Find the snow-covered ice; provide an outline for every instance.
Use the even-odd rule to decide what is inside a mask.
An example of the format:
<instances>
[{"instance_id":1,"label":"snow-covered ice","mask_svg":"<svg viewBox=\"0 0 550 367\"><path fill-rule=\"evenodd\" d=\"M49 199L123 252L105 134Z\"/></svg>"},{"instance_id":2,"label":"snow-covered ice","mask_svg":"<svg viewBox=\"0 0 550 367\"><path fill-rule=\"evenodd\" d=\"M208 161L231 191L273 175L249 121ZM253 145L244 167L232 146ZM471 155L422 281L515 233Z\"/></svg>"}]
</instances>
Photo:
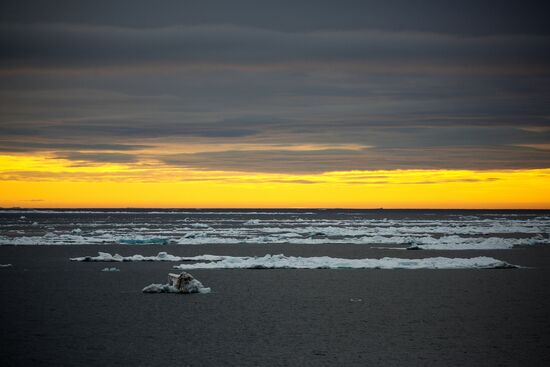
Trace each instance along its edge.
<instances>
[{"instance_id":1,"label":"snow-covered ice","mask_svg":"<svg viewBox=\"0 0 550 367\"><path fill-rule=\"evenodd\" d=\"M524 246L550 244L550 239L545 238L541 235L537 235L529 238L506 238L492 237L484 238L453 236L445 236L438 239L430 237L414 238L409 238L408 242L410 243L409 249L438 250L491 250L510 249L517 246Z\"/></svg>"},{"instance_id":2,"label":"snow-covered ice","mask_svg":"<svg viewBox=\"0 0 550 367\"><path fill-rule=\"evenodd\" d=\"M145 256L137 254L130 256L122 256L118 254L112 255L110 253L98 252L98 256L89 256L70 258L71 261L86 262L128 262L151 261L168 261L172 262L179 261L214 261L223 260L226 256L210 255L205 255L186 257L172 255L165 252L160 252L155 256Z\"/></svg>"},{"instance_id":3,"label":"snow-covered ice","mask_svg":"<svg viewBox=\"0 0 550 367\"><path fill-rule=\"evenodd\" d=\"M352 244L372 246L387 246L404 248L414 244L419 249L450 250L476 249L481 250L509 249L517 246L540 245L550 244L550 218L539 214L481 213L477 215L443 215L438 219L431 213L419 213L416 217L400 218L373 217L371 213L337 212L331 217L319 210L313 215L305 215L301 212L289 212L282 216L283 212L239 211L235 212L201 211L50 211L25 210L16 215L6 215L0 223L0 245L90 245L122 244L131 246L140 245L167 245L172 244L189 245L232 244L294 244L299 245L336 244ZM15 213L19 211L8 211L5 213ZM26 221L20 218L27 216Z\"/></svg>"},{"instance_id":4,"label":"snow-covered ice","mask_svg":"<svg viewBox=\"0 0 550 367\"><path fill-rule=\"evenodd\" d=\"M418 259L410 259L386 257L379 259L350 259L326 257L288 257L282 254L276 255L266 255L262 257L242 257L211 255L207 254L203 255L187 257L172 255L162 252L155 256L134 255L130 256L113 255L99 251L98 256L88 256L71 258L70 261L89 262L128 262L151 261L187 261L196 263L184 264L173 267L179 269L222 269L239 268L243 269L260 268L266 268L327 269L351 268L362 269L445 269L482 268L512 268L517 266L490 257L456 258L438 257Z\"/></svg>"},{"instance_id":5,"label":"snow-covered ice","mask_svg":"<svg viewBox=\"0 0 550 367\"><path fill-rule=\"evenodd\" d=\"M147 293L181 293L185 294L194 293L210 293L212 288L204 287L202 283L196 279L191 275L191 274L184 272L180 274L168 274L168 284L159 284L155 283L147 286L142 289L142 292Z\"/></svg>"},{"instance_id":6,"label":"snow-covered ice","mask_svg":"<svg viewBox=\"0 0 550 367\"><path fill-rule=\"evenodd\" d=\"M152 256L134 255L125 257L118 254L112 255L109 253L102 252L98 252L98 256L88 256L72 258L70 259L71 261L88 262L126 262L149 261L184 261L188 258L171 255L165 252L159 252L156 256Z\"/></svg>"},{"instance_id":7,"label":"snow-covered ice","mask_svg":"<svg viewBox=\"0 0 550 367\"><path fill-rule=\"evenodd\" d=\"M143 288L142 291L144 293L180 293L179 289L175 288L175 287L168 284L159 284L153 283Z\"/></svg>"},{"instance_id":8,"label":"snow-covered ice","mask_svg":"<svg viewBox=\"0 0 550 367\"><path fill-rule=\"evenodd\" d=\"M456 258L438 257L418 259L410 259L385 257L380 259L356 259L334 258L325 256L321 257L300 257L286 256L282 254L274 255L268 255L261 257L240 257L226 256L220 260L177 265L173 267L181 270L194 269L486 269L509 268L517 268L518 266L490 257Z\"/></svg>"}]
</instances>

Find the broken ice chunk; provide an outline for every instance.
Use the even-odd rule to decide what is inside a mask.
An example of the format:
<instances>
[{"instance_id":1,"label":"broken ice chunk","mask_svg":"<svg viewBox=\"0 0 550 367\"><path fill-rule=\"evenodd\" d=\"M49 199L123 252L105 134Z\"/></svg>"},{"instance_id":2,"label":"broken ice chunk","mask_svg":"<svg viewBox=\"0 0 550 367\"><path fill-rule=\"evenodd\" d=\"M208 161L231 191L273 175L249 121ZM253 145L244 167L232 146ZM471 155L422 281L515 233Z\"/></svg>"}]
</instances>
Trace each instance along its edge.
<instances>
[{"instance_id":1,"label":"broken ice chunk","mask_svg":"<svg viewBox=\"0 0 550 367\"><path fill-rule=\"evenodd\" d=\"M185 294L194 293L210 293L211 289L203 286L201 282L195 279L190 273L183 272L179 274L169 273L168 276L168 284L152 284L143 288L142 292L147 293L181 293Z\"/></svg>"}]
</instances>

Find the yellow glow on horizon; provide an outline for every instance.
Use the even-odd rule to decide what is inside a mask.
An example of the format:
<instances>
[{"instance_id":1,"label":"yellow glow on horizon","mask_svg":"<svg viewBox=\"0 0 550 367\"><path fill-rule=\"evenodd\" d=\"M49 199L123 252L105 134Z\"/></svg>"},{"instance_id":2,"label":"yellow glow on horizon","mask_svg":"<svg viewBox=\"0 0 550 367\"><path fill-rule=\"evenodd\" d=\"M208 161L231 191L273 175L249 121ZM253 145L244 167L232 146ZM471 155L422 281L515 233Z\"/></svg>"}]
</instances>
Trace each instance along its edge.
<instances>
[{"instance_id":1,"label":"yellow glow on horizon","mask_svg":"<svg viewBox=\"0 0 550 367\"><path fill-rule=\"evenodd\" d=\"M157 162L143 162L128 164L106 164L70 161L43 156L13 155L0 155L0 207L206 207L282 207L399 208L550 208L550 169L497 171L445 170L395 170L330 172L317 174L281 174L250 172L201 171L163 165Z\"/></svg>"}]
</instances>

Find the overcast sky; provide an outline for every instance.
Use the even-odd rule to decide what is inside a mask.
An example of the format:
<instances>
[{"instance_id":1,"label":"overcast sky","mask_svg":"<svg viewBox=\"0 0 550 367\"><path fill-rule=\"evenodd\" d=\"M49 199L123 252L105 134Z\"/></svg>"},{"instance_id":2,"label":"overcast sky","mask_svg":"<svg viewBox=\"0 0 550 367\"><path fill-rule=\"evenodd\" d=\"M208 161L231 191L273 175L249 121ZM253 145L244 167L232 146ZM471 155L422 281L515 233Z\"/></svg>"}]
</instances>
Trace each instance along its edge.
<instances>
[{"instance_id":1,"label":"overcast sky","mask_svg":"<svg viewBox=\"0 0 550 367\"><path fill-rule=\"evenodd\" d=\"M77 162L135 163L145 159L195 169L290 173L309 173L350 170L429 168L442 169L514 169L550 167L550 24L543 1L334 1L208 1L112 1L17 1L0 2L0 153L40 153Z\"/></svg>"}]
</instances>

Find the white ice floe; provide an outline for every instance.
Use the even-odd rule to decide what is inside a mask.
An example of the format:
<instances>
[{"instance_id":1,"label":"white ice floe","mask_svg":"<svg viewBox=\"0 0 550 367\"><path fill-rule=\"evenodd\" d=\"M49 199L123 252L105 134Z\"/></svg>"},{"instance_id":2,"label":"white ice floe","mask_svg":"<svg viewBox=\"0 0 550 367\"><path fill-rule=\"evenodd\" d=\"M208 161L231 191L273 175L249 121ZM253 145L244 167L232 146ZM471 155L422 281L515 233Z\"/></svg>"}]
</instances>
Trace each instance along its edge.
<instances>
[{"instance_id":1,"label":"white ice floe","mask_svg":"<svg viewBox=\"0 0 550 367\"><path fill-rule=\"evenodd\" d=\"M100 270L103 272L118 272L121 270L115 267L107 267Z\"/></svg>"},{"instance_id":2,"label":"white ice floe","mask_svg":"<svg viewBox=\"0 0 550 367\"><path fill-rule=\"evenodd\" d=\"M258 225L262 222L260 220L256 219L252 219L250 220L249 220L243 223L246 226L254 225Z\"/></svg>"},{"instance_id":3,"label":"white ice floe","mask_svg":"<svg viewBox=\"0 0 550 367\"><path fill-rule=\"evenodd\" d=\"M110 253L98 252L98 256L89 256L70 258L71 261L88 262L129 262L152 261L167 261L171 262L182 261L218 261L224 259L226 256L208 255L204 255L189 257L184 257L172 255L165 252L160 252L155 256L131 255L133 256L122 256L118 254L112 255Z\"/></svg>"},{"instance_id":4,"label":"white ice floe","mask_svg":"<svg viewBox=\"0 0 550 367\"><path fill-rule=\"evenodd\" d=\"M89 236L84 236L80 234L61 234L48 232L40 236L0 236L0 245L67 245L120 243L130 245L137 245L152 244L157 245L172 244L191 245L214 244L294 244L298 245L321 244L399 245L417 245L427 249L444 249L449 250L472 249L484 250L489 249L507 249L517 246L537 245L550 244L550 239L547 234L539 234L528 237L476 237L452 235L436 236L415 234L390 236L386 235L352 236L327 235L321 231L304 234L295 233L291 228L287 232L264 234L228 229L214 232L198 231L190 231L182 235L171 237L157 237L136 235L132 236L118 236L97 231Z\"/></svg>"},{"instance_id":5,"label":"white ice floe","mask_svg":"<svg viewBox=\"0 0 550 367\"><path fill-rule=\"evenodd\" d=\"M109 253L102 252L98 252L98 256L88 256L72 258L70 259L71 261L90 262L122 262L129 261L127 262L140 261L184 261L186 258L182 257L171 255L165 252L159 252L156 256L152 256L134 255L125 257L118 254L112 255Z\"/></svg>"},{"instance_id":6,"label":"white ice floe","mask_svg":"<svg viewBox=\"0 0 550 367\"><path fill-rule=\"evenodd\" d=\"M175 287L168 284L159 284L153 283L143 288L142 291L144 293L180 293L179 289L175 288Z\"/></svg>"},{"instance_id":7,"label":"white ice floe","mask_svg":"<svg viewBox=\"0 0 550 367\"><path fill-rule=\"evenodd\" d=\"M550 244L550 239L545 238L541 235L537 235L529 238L507 238L493 237L483 238L451 236L442 237L438 239L429 237L415 239L415 238L410 239L410 245L409 249L436 250L492 250L509 249L518 246L524 246Z\"/></svg>"},{"instance_id":8,"label":"white ice floe","mask_svg":"<svg viewBox=\"0 0 550 367\"><path fill-rule=\"evenodd\" d=\"M12 264L0 264L0 268L3 268L12 267Z\"/></svg>"},{"instance_id":9,"label":"white ice floe","mask_svg":"<svg viewBox=\"0 0 550 367\"><path fill-rule=\"evenodd\" d=\"M517 268L517 266L491 257L457 258L438 257L418 259L391 258L387 257L379 259L352 259L325 257L296 257L280 255L266 255L262 257L241 257L225 256L222 260L187 264L183 264L173 267L181 270L194 269L486 269L509 268Z\"/></svg>"},{"instance_id":10,"label":"white ice floe","mask_svg":"<svg viewBox=\"0 0 550 367\"><path fill-rule=\"evenodd\" d=\"M168 284L151 284L142 289L142 292L147 293L181 293L185 294L194 293L210 293L212 288L204 287L202 283L196 279L191 275L191 274L184 272L180 274L168 274Z\"/></svg>"}]
</instances>

